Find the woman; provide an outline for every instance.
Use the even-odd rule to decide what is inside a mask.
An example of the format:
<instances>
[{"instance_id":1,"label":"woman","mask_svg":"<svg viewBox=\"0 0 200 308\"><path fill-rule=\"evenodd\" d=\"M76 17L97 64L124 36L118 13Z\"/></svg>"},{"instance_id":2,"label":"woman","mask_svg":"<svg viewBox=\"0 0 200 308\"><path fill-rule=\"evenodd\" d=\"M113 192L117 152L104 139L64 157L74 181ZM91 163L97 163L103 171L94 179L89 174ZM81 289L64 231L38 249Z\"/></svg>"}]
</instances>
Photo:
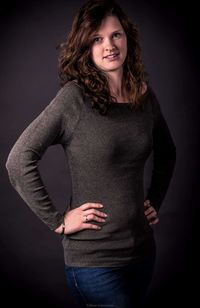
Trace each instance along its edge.
<instances>
[{"instance_id":1,"label":"woman","mask_svg":"<svg viewBox=\"0 0 200 308\"><path fill-rule=\"evenodd\" d=\"M96 306L106 306L122 308L140 307L144 300L154 267L155 255L155 243L152 226L159 221L158 211L165 196L173 173L176 156L175 146L156 97L150 89L141 56L137 29L124 13L116 2L103 0L90 0L85 3L74 18L71 31L65 43L61 44L61 50L59 58L60 75L62 87L50 104L43 111L26 129L19 138L10 153L6 164L12 184L24 200L41 220L52 230L63 235L63 243L67 283L79 307ZM39 174L37 165L47 148L55 144L61 144L68 158L72 182L72 197L64 214L59 213L50 199ZM144 165L152 150L154 155L154 165L150 187L144 199L143 178Z\"/></svg>"}]
</instances>

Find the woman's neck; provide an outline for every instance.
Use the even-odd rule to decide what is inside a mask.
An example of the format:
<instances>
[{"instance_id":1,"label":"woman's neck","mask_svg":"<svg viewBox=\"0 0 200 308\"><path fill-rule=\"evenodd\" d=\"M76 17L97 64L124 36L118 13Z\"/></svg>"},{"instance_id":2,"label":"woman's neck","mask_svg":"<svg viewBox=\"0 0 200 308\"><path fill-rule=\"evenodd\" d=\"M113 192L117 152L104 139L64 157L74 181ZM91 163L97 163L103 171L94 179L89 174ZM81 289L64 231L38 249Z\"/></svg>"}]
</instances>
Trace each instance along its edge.
<instances>
[{"instance_id":1,"label":"woman's neck","mask_svg":"<svg viewBox=\"0 0 200 308\"><path fill-rule=\"evenodd\" d=\"M126 93L123 93L125 92L121 90L123 89L118 89L114 92L111 91L111 95L115 97L117 101L117 102L121 103L119 102L126 102L128 101L128 97L127 97Z\"/></svg>"},{"instance_id":2,"label":"woman's neck","mask_svg":"<svg viewBox=\"0 0 200 308\"><path fill-rule=\"evenodd\" d=\"M115 97L116 97L117 101L122 102L120 101L125 101L126 98L125 97L124 89L122 87L122 72L112 72L113 74L110 73L109 76L108 81L111 95Z\"/></svg>"}]
</instances>

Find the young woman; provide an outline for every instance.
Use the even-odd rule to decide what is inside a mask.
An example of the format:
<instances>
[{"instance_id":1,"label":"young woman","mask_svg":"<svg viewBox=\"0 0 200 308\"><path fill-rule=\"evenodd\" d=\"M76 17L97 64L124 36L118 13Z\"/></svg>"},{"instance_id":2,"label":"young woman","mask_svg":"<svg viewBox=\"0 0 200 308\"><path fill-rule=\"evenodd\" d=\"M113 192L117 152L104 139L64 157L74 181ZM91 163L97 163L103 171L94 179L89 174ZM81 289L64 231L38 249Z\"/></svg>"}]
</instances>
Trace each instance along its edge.
<instances>
[{"instance_id":1,"label":"young woman","mask_svg":"<svg viewBox=\"0 0 200 308\"><path fill-rule=\"evenodd\" d=\"M126 308L142 306L153 271L155 258L155 243L152 226L159 221L158 211L165 196L174 170L176 151L173 140L157 99L150 87L142 60L137 28L129 19L115 1L97 0L89 0L84 4L75 17L71 31L66 40L60 47L59 62L61 83L62 87L52 101L43 111L25 130L16 142L9 155L6 165L12 185L39 218L52 230L63 235L63 243L67 283L79 307L96 306ZM54 144L61 144L68 158L72 182L72 197L64 214L58 212L48 194L39 174L37 165L47 148ZM145 198L143 188L143 175L145 163L152 150L154 156L151 183Z\"/></svg>"}]
</instances>

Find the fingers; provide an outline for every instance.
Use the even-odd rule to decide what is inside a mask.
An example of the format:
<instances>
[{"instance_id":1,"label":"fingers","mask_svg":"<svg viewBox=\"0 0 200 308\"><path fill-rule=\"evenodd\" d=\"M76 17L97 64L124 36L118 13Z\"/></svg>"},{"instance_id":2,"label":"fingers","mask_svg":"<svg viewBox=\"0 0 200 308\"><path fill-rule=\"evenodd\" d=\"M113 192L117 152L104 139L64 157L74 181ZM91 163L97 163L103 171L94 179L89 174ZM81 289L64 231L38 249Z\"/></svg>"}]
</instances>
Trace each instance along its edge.
<instances>
[{"instance_id":1,"label":"fingers","mask_svg":"<svg viewBox=\"0 0 200 308\"><path fill-rule=\"evenodd\" d=\"M91 223L91 221L96 221L101 223L106 222L106 217L108 217L109 216L98 209L103 209L103 204L99 203L92 202L88 202L84 204L83 204L78 208L81 209L83 216L87 216L87 221L83 221L82 224L82 229L93 229L100 230L102 226L96 225ZM145 215L148 220L150 226L159 222L159 219L157 215L157 212L151 204L150 200L148 199L144 201Z\"/></svg>"},{"instance_id":2,"label":"fingers","mask_svg":"<svg viewBox=\"0 0 200 308\"><path fill-rule=\"evenodd\" d=\"M156 216L158 215L150 217L147 216L147 217L149 224L150 225L157 224L159 222L159 218Z\"/></svg>"},{"instance_id":3,"label":"fingers","mask_svg":"<svg viewBox=\"0 0 200 308\"><path fill-rule=\"evenodd\" d=\"M82 228L85 229L94 229L99 230L102 228L98 225L92 224L91 221L95 221L103 223L104 222L106 222L105 218L108 216L107 214L100 211L97 209L103 208L103 204L99 203L92 203L88 202L80 206L80 208L83 212L82 211L83 215L87 217L87 222L84 221L82 224Z\"/></svg>"},{"instance_id":4,"label":"fingers","mask_svg":"<svg viewBox=\"0 0 200 308\"><path fill-rule=\"evenodd\" d=\"M146 216L149 222L149 225L157 224L159 221L158 215L157 212L153 206L151 205L150 200L148 200L148 199L144 201L145 212L145 216Z\"/></svg>"},{"instance_id":5,"label":"fingers","mask_svg":"<svg viewBox=\"0 0 200 308\"><path fill-rule=\"evenodd\" d=\"M148 215L155 211L155 209L151 206L149 207L145 210L145 215Z\"/></svg>"},{"instance_id":6,"label":"fingers","mask_svg":"<svg viewBox=\"0 0 200 308\"><path fill-rule=\"evenodd\" d=\"M96 209L100 208L103 208L103 204L99 203L88 203L90 202L83 204L79 207L83 210L86 210L92 208L98 208Z\"/></svg>"},{"instance_id":7,"label":"fingers","mask_svg":"<svg viewBox=\"0 0 200 308\"><path fill-rule=\"evenodd\" d=\"M91 221L92 220L100 222L105 222L106 221L105 218L107 217L102 218L97 216L94 214L90 214L88 215L87 216L87 221Z\"/></svg>"},{"instance_id":8,"label":"fingers","mask_svg":"<svg viewBox=\"0 0 200 308\"><path fill-rule=\"evenodd\" d=\"M102 228L100 226L89 223L83 223L82 226L83 229L94 229L99 230Z\"/></svg>"},{"instance_id":9,"label":"fingers","mask_svg":"<svg viewBox=\"0 0 200 308\"><path fill-rule=\"evenodd\" d=\"M91 214L96 215L100 217L104 218L108 216L106 213L99 211L95 209L88 209L90 210L85 210L84 213L85 217L87 214L87 216Z\"/></svg>"},{"instance_id":10,"label":"fingers","mask_svg":"<svg viewBox=\"0 0 200 308\"><path fill-rule=\"evenodd\" d=\"M100 222L104 222L106 221L105 218L107 218L108 215L107 214L92 208L93 209L85 210L83 213L85 214L83 215L87 217L87 221L91 221L92 220Z\"/></svg>"},{"instance_id":11,"label":"fingers","mask_svg":"<svg viewBox=\"0 0 200 308\"><path fill-rule=\"evenodd\" d=\"M149 225L157 224L159 222L159 218L157 216L156 218L149 222Z\"/></svg>"},{"instance_id":12,"label":"fingers","mask_svg":"<svg viewBox=\"0 0 200 308\"><path fill-rule=\"evenodd\" d=\"M144 201L144 205L145 209L146 209L150 207L151 207L150 199L149 201L148 199Z\"/></svg>"},{"instance_id":13,"label":"fingers","mask_svg":"<svg viewBox=\"0 0 200 308\"><path fill-rule=\"evenodd\" d=\"M157 218L157 214L156 211L152 211L151 213L146 216L148 216L148 220L152 220Z\"/></svg>"}]
</instances>

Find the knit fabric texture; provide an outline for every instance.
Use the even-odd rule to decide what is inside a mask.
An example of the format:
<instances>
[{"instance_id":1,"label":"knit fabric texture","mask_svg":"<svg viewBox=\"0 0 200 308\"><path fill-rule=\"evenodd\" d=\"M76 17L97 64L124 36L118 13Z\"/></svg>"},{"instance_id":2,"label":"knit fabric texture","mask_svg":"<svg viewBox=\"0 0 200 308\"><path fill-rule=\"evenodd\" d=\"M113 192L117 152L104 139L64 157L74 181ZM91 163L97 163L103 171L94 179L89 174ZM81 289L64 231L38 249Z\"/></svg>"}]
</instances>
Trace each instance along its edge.
<instances>
[{"instance_id":1,"label":"knit fabric texture","mask_svg":"<svg viewBox=\"0 0 200 308\"><path fill-rule=\"evenodd\" d=\"M64 235L62 240L66 265L85 267L122 266L153 251L155 247L153 229L149 224L144 213L144 200L148 198L158 212L167 192L174 169L176 157L176 148L159 103L151 88L143 103L142 108L136 109L131 108L129 103L110 103L107 115L101 115L97 109L93 108L90 97L84 95L81 87L74 82L69 82L60 89L55 97L39 115L24 131L14 145L9 154L6 165L11 183L16 190L31 209L52 231L62 224L62 214L58 211L50 198L39 173L38 162L42 157L48 147L52 145L61 144L68 160L72 186L72 196L66 210L70 210L88 202L98 202L104 204L103 211L108 214L105 223L93 222L102 226L101 230L85 229L68 235ZM143 183L145 162L153 150L153 166L150 186L145 197Z\"/></svg>"}]
</instances>

